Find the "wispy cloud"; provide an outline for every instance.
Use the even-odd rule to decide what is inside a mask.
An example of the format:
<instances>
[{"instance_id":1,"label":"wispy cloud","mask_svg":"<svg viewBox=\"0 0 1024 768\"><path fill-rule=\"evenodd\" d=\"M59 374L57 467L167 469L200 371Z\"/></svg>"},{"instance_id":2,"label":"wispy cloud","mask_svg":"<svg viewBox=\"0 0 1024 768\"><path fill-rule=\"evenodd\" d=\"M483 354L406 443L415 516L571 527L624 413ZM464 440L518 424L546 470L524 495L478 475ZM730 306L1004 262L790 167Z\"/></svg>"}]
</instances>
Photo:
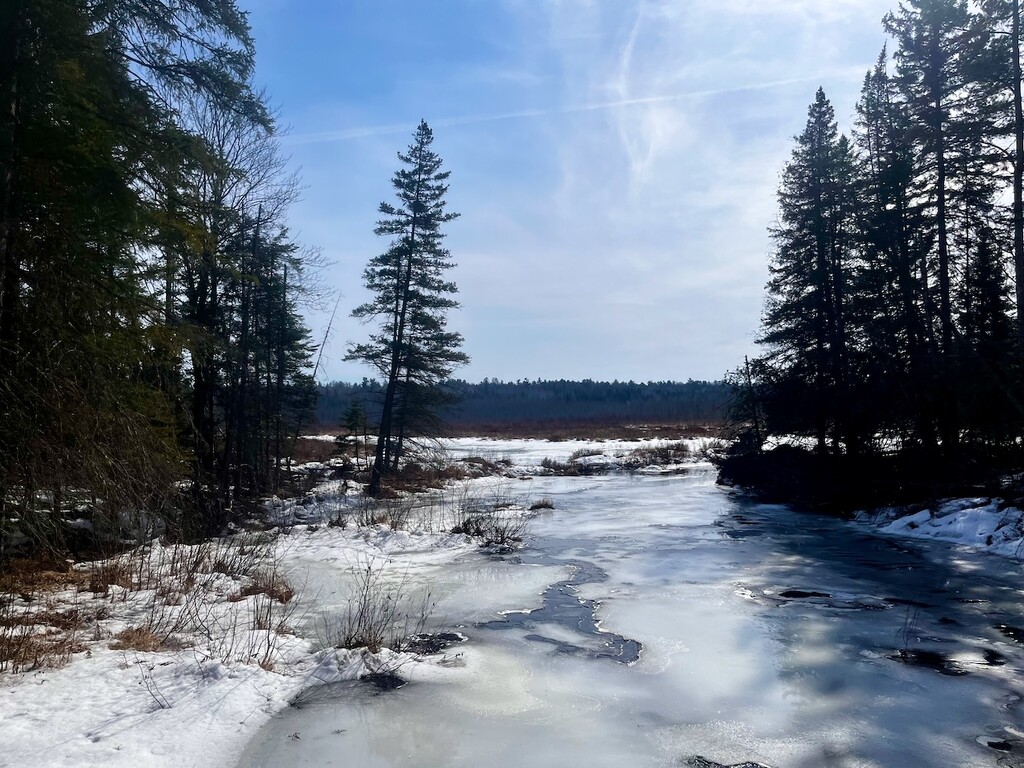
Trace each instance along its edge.
<instances>
[{"instance_id":1,"label":"wispy cloud","mask_svg":"<svg viewBox=\"0 0 1024 768\"><path fill-rule=\"evenodd\" d=\"M709 88L678 93L636 97L558 107L529 109L497 113L434 118L429 121L433 127L449 127L512 120L596 112L630 107L663 104L725 95L768 90L801 84L846 81L863 78L865 67L826 70L809 77L791 78L733 86ZM290 144L309 144L348 141L376 136L407 133L410 129L409 123L399 124L360 126L335 130L285 136L284 142Z\"/></svg>"},{"instance_id":2,"label":"wispy cloud","mask_svg":"<svg viewBox=\"0 0 1024 768\"><path fill-rule=\"evenodd\" d=\"M841 122L850 116L860 83L884 42L879 21L895 0L503 0L454 0L440 4L406 3L418 46L392 40L390 29L371 39L357 26L339 25L347 39L331 41L332 59L314 64L356 74L333 92L311 86L298 131L287 138L297 162L307 165L306 227L339 263L331 277L357 304L366 299L357 279L366 257L383 247L372 235L375 193L385 195L396 149L421 115L438 130L445 166L453 171L450 204L463 215L447 232L463 308L451 321L464 335L472 362L465 377L675 378L719 376L752 350L759 322L778 175L819 83L833 97ZM367 371L340 361L344 353L335 345L326 377L358 380ZM478 26L451 24L453 14L476 14ZM364 329L346 326L338 335L356 338ZM366 56L389 66L365 67Z\"/></svg>"}]
</instances>

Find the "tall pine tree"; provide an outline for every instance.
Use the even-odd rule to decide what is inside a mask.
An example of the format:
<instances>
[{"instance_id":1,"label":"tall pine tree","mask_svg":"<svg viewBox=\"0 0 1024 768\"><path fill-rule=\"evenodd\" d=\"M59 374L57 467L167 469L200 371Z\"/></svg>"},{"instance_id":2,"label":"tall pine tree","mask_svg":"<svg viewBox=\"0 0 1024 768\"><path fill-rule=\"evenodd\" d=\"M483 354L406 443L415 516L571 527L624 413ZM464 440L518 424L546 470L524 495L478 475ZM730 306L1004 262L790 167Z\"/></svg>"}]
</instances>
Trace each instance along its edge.
<instances>
[{"instance_id":1,"label":"tall pine tree","mask_svg":"<svg viewBox=\"0 0 1024 768\"><path fill-rule=\"evenodd\" d=\"M778 196L780 209L779 224L771 231L775 246L762 342L768 346L771 359L784 373L777 390L780 400L801 404L781 418L813 432L822 453L831 435L833 450L839 450L842 440L851 441L853 424L832 405L845 395L850 376L848 286L848 263L853 253L853 156L848 140L839 136L834 111L821 88L809 109L806 127L797 138L792 158L784 169Z\"/></svg>"},{"instance_id":2,"label":"tall pine tree","mask_svg":"<svg viewBox=\"0 0 1024 768\"><path fill-rule=\"evenodd\" d=\"M459 305L453 297L458 287L445 276L454 265L444 245L442 226L459 216L445 209L449 172L442 170L442 159L431 149L433 133L425 121L421 121L406 153L397 154L402 166L391 178L398 204L381 203L379 211L382 215L375 230L376 235L392 238L388 249L371 260L364 273L365 285L375 297L352 312L355 318L379 322L369 341L351 348L346 359L363 361L377 369L385 383L378 437L367 494L378 496L384 474L397 468L405 440L434 426L444 383L456 367L469 361L461 351L462 335L447 329L447 312Z\"/></svg>"}]
</instances>

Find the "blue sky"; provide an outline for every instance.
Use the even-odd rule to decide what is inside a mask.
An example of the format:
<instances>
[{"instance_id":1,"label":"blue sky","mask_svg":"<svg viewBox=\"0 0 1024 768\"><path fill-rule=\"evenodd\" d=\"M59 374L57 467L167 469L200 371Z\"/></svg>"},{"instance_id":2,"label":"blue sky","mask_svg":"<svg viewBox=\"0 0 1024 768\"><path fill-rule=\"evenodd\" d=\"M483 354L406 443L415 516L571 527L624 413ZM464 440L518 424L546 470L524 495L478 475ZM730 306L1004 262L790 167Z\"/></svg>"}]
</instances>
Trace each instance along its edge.
<instances>
[{"instance_id":1,"label":"blue sky","mask_svg":"<svg viewBox=\"0 0 1024 768\"><path fill-rule=\"evenodd\" d=\"M284 148L303 178L303 198L292 211L291 224L303 243L320 248L330 263L322 278L341 296L337 320L325 349L320 380L358 380L371 371L343 360L346 343L362 340L369 331L347 314L366 298L360 282L365 262L387 244L372 235L380 201L391 198L390 178L419 118L428 120L451 178L450 207L463 215L447 229L462 305L449 322L464 335L472 363L458 373L465 379L573 378L654 380L720 377L753 351L762 307L778 176L818 85L824 86L846 128L862 81L885 41L880 21L897 0L262 0L245 0L257 45L257 79L270 93L289 132ZM324 334L326 312L310 307L308 318L318 342Z\"/></svg>"}]
</instances>

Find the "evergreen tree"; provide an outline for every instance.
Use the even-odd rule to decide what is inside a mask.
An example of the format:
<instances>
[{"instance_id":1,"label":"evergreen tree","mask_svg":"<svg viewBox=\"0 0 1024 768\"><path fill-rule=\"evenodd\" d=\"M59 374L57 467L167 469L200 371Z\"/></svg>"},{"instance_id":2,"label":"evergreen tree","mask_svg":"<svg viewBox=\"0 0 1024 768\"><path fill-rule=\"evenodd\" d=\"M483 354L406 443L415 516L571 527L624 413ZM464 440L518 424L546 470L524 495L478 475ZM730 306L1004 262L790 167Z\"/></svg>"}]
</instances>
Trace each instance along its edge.
<instances>
[{"instance_id":1,"label":"evergreen tree","mask_svg":"<svg viewBox=\"0 0 1024 768\"><path fill-rule=\"evenodd\" d=\"M392 238L388 250L371 260L364 273L365 285L375 298L352 311L354 317L363 320L377 319L379 326L368 342L351 348L346 359L363 361L375 368L385 382L377 445L367 493L375 497L380 491L383 474L396 468L406 439L437 425L429 418L437 412L437 394L456 366L469 362L467 356L460 351L462 336L447 329L447 312L459 305L453 297L458 288L445 275L454 265L443 245L442 226L459 215L446 210L445 197L449 172L441 170L442 160L431 148L433 134L425 121L420 122L407 152L397 154L402 165L392 178L398 204L382 203L375 234Z\"/></svg>"},{"instance_id":2,"label":"evergreen tree","mask_svg":"<svg viewBox=\"0 0 1024 768\"><path fill-rule=\"evenodd\" d=\"M859 244L862 266L854 286L856 323L861 327L861 371L855 403L859 404L858 413L869 433L888 434L907 421L913 428L899 430L901 437L935 447L932 359L935 339L932 332L933 294L929 279L929 255L931 239L927 236L927 211L918 192L911 122L897 82L888 74L888 56L884 49L875 67L867 74L858 105L854 138L858 153Z\"/></svg>"},{"instance_id":3,"label":"evergreen tree","mask_svg":"<svg viewBox=\"0 0 1024 768\"><path fill-rule=\"evenodd\" d=\"M1024 120L1021 116L1020 7L1018 0L905 0L883 23L895 41L895 75L890 75L885 50L865 79L857 110L852 154L839 136L829 107L820 92L783 177L764 335L769 354L750 367L741 417L751 422L751 397L763 408L768 431L816 436L820 451L831 427L833 447L900 456L891 465L893 488L930 470L962 478L984 466L1007 468L1006 458L1019 457L1024 416L1019 353L1014 353L1011 290L1004 268L1012 253L1017 295L1021 297L1022 195ZM965 451L981 452L982 462L965 461Z\"/></svg>"},{"instance_id":4,"label":"evergreen tree","mask_svg":"<svg viewBox=\"0 0 1024 768\"><path fill-rule=\"evenodd\" d=\"M924 213L922 234L933 241L929 256L934 267L938 333L933 381L939 437L946 453L955 452L964 425L957 383L962 375L960 335L966 330L958 325L954 310L958 293L964 292L963 278L991 214L994 192L992 159L985 150L994 135L996 112L992 104L992 92L984 81L986 53L978 19L965 0L905 0L897 13L886 16L885 25L896 41L897 78L915 142L915 186Z\"/></svg>"},{"instance_id":5,"label":"evergreen tree","mask_svg":"<svg viewBox=\"0 0 1024 768\"><path fill-rule=\"evenodd\" d=\"M360 400L353 400L343 415L343 425L348 433L348 437L352 439L353 455L357 469L360 465L360 457L362 441L366 433L367 425L367 417Z\"/></svg>"},{"instance_id":6,"label":"evergreen tree","mask_svg":"<svg viewBox=\"0 0 1024 768\"><path fill-rule=\"evenodd\" d=\"M97 520L145 510L177 525L191 516L181 493L181 469L192 462L195 497L234 498L239 490L264 490L295 408L309 411L308 343L295 306L304 254L288 240L281 218L288 196L247 193L289 186L280 164L251 161L268 147L273 125L261 96L250 85L254 53L245 16L232 1L178 0L169 4L119 0L83 4L62 0L16 0L0 5L0 502L0 528L16 518L20 530L58 552L63 545L63 510L88 504ZM199 104L224 117L220 137L203 132L190 107ZM246 133L243 151L232 156L223 140ZM199 504L199 527L218 528ZM202 378L199 398L192 373Z\"/></svg>"},{"instance_id":7,"label":"evergreen tree","mask_svg":"<svg viewBox=\"0 0 1024 768\"><path fill-rule=\"evenodd\" d=\"M981 6L983 10L981 32L988 49L984 64L988 66L984 73L987 83L1001 90L1003 95L1001 115L997 118L996 127L998 133L1010 139L1009 157L1011 170L1011 219L1013 250L1014 280L1016 287L1016 307L1024 307L1024 101L1022 97L1022 78L1021 52L1022 18L1020 0L982 0ZM1019 352L1024 351L1024 312L1017 310L1016 333Z\"/></svg>"},{"instance_id":8,"label":"evergreen tree","mask_svg":"<svg viewBox=\"0 0 1024 768\"><path fill-rule=\"evenodd\" d=\"M785 374L777 392L780 398L800 404L800 412L792 412L793 425L811 429L817 438L819 451L824 451L831 431L833 450L839 450L840 439L851 440L853 425L833 406L837 398L844 398L849 381L848 298L849 261L853 255L853 159L849 142L838 134L834 111L821 88L809 110L806 128L797 138L792 158L784 170L778 195L780 208L779 223L771 232L775 244L762 342L768 346L770 358Z\"/></svg>"},{"instance_id":9,"label":"evergreen tree","mask_svg":"<svg viewBox=\"0 0 1024 768\"><path fill-rule=\"evenodd\" d=\"M103 510L113 515L144 507L161 509L176 467L176 448L167 399L143 377L154 333L139 252L149 242L153 213L141 182L161 158L152 143L168 136L167 116L138 81L116 39L98 27L93 6L51 0L6 3L0 12L5 42L0 87L6 101L0 113L0 143L4 158L0 192L0 497L4 524L17 516L23 532L59 552L65 538L61 511L89 495L102 500Z\"/></svg>"},{"instance_id":10,"label":"evergreen tree","mask_svg":"<svg viewBox=\"0 0 1024 768\"><path fill-rule=\"evenodd\" d=\"M938 282L938 320L942 352L947 355L952 352L954 333L952 298L950 231L950 198L956 188L955 156L962 151L964 141L976 133L977 126L972 126L965 116L972 114L969 91L965 86L973 48L971 44L971 19L966 0L905 0L897 13L888 15L883 24L898 43L896 54L898 79L917 142L917 170L923 177L923 190L933 211L933 226Z\"/></svg>"}]
</instances>

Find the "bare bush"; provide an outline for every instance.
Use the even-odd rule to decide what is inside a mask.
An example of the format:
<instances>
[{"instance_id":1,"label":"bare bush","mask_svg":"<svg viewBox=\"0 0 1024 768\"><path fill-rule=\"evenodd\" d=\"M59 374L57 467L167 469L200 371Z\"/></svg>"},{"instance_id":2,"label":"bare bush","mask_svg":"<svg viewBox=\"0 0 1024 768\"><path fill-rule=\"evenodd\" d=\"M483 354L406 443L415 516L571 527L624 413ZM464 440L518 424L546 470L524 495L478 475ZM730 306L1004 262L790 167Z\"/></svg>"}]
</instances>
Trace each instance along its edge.
<instances>
[{"instance_id":1,"label":"bare bush","mask_svg":"<svg viewBox=\"0 0 1024 768\"><path fill-rule=\"evenodd\" d=\"M115 650L131 650L153 652L160 650L164 645L164 639L160 637L150 629L144 626L126 628L115 636L115 641L110 647Z\"/></svg>"},{"instance_id":2,"label":"bare bush","mask_svg":"<svg viewBox=\"0 0 1024 768\"><path fill-rule=\"evenodd\" d=\"M560 462L545 456L541 462L541 467L549 472L553 474L569 476L576 476L580 474L580 466L576 464L565 462Z\"/></svg>"},{"instance_id":3,"label":"bare bush","mask_svg":"<svg viewBox=\"0 0 1024 768\"><path fill-rule=\"evenodd\" d=\"M353 569L354 580L349 598L344 609L338 615L324 615L320 629L320 641L325 647L354 648L365 647L374 654L384 648L401 651L410 638L423 632L436 606L436 602L429 592L412 595L409 574L404 574L396 581L387 577L384 561L370 561Z\"/></svg>"},{"instance_id":4,"label":"bare bush","mask_svg":"<svg viewBox=\"0 0 1024 768\"><path fill-rule=\"evenodd\" d=\"M662 466L680 463L690 458L691 454L689 445L685 440L651 446L643 446L635 449L627 454L622 461L623 466L630 469L636 469L648 466Z\"/></svg>"},{"instance_id":5,"label":"bare bush","mask_svg":"<svg viewBox=\"0 0 1024 768\"><path fill-rule=\"evenodd\" d=\"M525 507L524 502L513 494L511 485L506 483L493 488L488 493L476 492L465 489L463 493L456 498L457 503L451 510L456 524L450 529L452 533L460 533L481 539L484 545L498 545L507 546L520 542L527 529L529 522L524 512Z\"/></svg>"},{"instance_id":6,"label":"bare bush","mask_svg":"<svg viewBox=\"0 0 1024 768\"><path fill-rule=\"evenodd\" d=\"M697 456L703 460L712 462L724 456L730 445L728 441L718 438L708 438L701 440L697 449Z\"/></svg>"},{"instance_id":7,"label":"bare bush","mask_svg":"<svg viewBox=\"0 0 1024 768\"><path fill-rule=\"evenodd\" d=\"M414 509L414 500L409 497L401 497L385 501L383 505L383 517L389 527L393 530L403 530L407 528Z\"/></svg>"},{"instance_id":8,"label":"bare bush","mask_svg":"<svg viewBox=\"0 0 1024 768\"><path fill-rule=\"evenodd\" d=\"M99 623L113 613L126 617L130 625L112 638L111 648L144 652L174 649L205 641L205 656L272 667L280 633L286 632L294 590L281 573L274 539L265 535L246 535L189 545L165 545L157 540L109 559L79 567L64 575L65 589L87 591L107 599L78 604L78 591L71 591L73 602L68 608L66 592L45 602L41 591L0 592L0 671L21 672L65 663L72 654L85 649L86 634L96 642L108 636Z\"/></svg>"},{"instance_id":9,"label":"bare bush","mask_svg":"<svg viewBox=\"0 0 1024 768\"><path fill-rule=\"evenodd\" d=\"M7 593L0 596L0 672L8 671L18 673L46 667L57 667L65 665L75 653L85 649L82 639L84 626L94 618L76 606L61 611L54 608L35 609L36 597Z\"/></svg>"},{"instance_id":10,"label":"bare bush","mask_svg":"<svg viewBox=\"0 0 1024 768\"><path fill-rule=\"evenodd\" d=\"M569 459L570 463L579 459L604 455L604 451L596 448L580 448L570 454Z\"/></svg>"},{"instance_id":11,"label":"bare bush","mask_svg":"<svg viewBox=\"0 0 1024 768\"><path fill-rule=\"evenodd\" d=\"M513 511L503 511L497 510L488 519L484 534L485 544L492 544L502 546L510 546L521 542L529 524L528 518Z\"/></svg>"},{"instance_id":12,"label":"bare bush","mask_svg":"<svg viewBox=\"0 0 1024 768\"><path fill-rule=\"evenodd\" d=\"M355 501L354 514L356 525L360 527L367 527L379 524L386 521L386 515L383 508L383 501L378 501L367 496L359 496Z\"/></svg>"}]
</instances>

